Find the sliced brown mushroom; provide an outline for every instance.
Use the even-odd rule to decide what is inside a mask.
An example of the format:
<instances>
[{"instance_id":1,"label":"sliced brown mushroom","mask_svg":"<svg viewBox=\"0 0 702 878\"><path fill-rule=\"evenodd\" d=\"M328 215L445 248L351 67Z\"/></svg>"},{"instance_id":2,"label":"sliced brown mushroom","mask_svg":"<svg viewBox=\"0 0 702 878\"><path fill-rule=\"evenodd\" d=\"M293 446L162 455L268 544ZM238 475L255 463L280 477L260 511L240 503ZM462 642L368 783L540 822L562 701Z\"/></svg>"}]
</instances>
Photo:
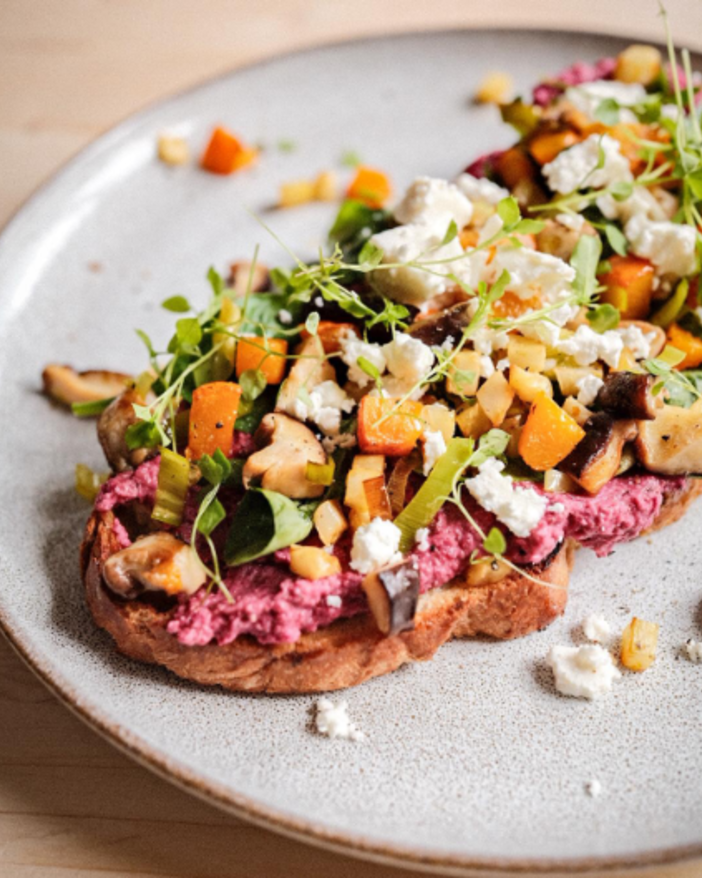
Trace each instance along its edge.
<instances>
[{"instance_id":1,"label":"sliced brown mushroom","mask_svg":"<svg viewBox=\"0 0 702 878\"><path fill-rule=\"evenodd\" d=\"M457 342L464 329L470 322L473 309L471 302L463 302L437 314L413 323L407 333L428 345L440 345L445 342L447 338L453 337Z\"/></svg>"},{"instance_id":2,"label":"sliced brown mushroom","mask_svg":"<svg viewBox=\"0 0 702 878\"><path fill-rule=\"evenodd\" d=\"M647 470L664 475L702 474L702 399L689 408L666 405L658 410L655 420L638 422L639 432L635 445L635 449L638 459Z\"/></svg>"},{"instance_id":3,"label":"sliced brown mushroom","mask_svg":"<svg viewBox=\"0 0 702 878\"><path fill-rule=\"evenodd\" d=\"M252 269L252 263L248 261L240 261L233 263L230 267L230 275L227 282L228 286L240 295L244 295L247 291L249 287L249 279L251 279L250 292L255 293L264 292L268 290L270 277L268 268L260 263L256 263Z\"/></svg>"},{"instance_id":4,"label":"sliced brown mushroom","mask_svg":"<svg viewBox=\"0 0 702 878\"><path fill-rule=\"evenodd\" d=\"M370 608L379 630L386 635L392 635L414 628L414 621L419 595L420 581L418 568L415 559L408 559L395 566L367 574L362 581L362 587L366 594Z\"/></svg>"},{"instance_id":5,"label":"sliced brown mushroom","mask_svg":"<svg viewBox=\"0 0 702 878\"><path fill-rule=\"evenodd\" d=\"M66 405L70 405L74 403L91 402L117 396L124 391L128 383L132 380L131 376L121 373L104 370L91 370L79 372L67 365L49 364L42 372L44 392L55 400Z\"/></svg>"},{"instance_id":6,"label":"sliced brown mushroom","mask_svg":"<svg viewBox=\"0 0 702 878\"><path fill-rule=\"evenodd\" d=\"M311 336L295 349L295 353L297 357L287 377L281 386L276 403L276 411L282 411L294 417L301 392L305 390L310 391L316 386L324 381L336 379L336 373L333 366L325 357L324 350L319 336Z\"/></svg>"},{"instance_id":7,"label":"sliced brown mushroom","mask_svg":"<svg viewBox=\"0 0 702 878\"><path fill-rule=\"evenodd\" d=\"M556 220L549 219L544 222L544 228L536 235L537 249L565 261L569 261L581 236L586 235L592 236L598 234L589 223L584 223L581 229L575 229L567 227Z\"/></svg>"},{"instance_id":8,"label":"sliced brown mushroom","mask_svg":"<svg viewBox=\"0 0 702 878\"><path fill-rule=\"evenodd\" d=\"M110 589L124 598L133 599L145 591L161 591L172 596L181 593L193 594L206 582L206 575L191 546L169 533L159 532L139 539L130 546L109 557L104 565L103 576Z\"/></svg>"},{"instance_id":9,"label":"sliced brown mushroom","mask_svg":"<svg viewBox=\"0 0 702 878\"><path fill-rule=\"evenodd\" d=\"M621 461L624 445L635 438L637 434L636 422L629 420L616 421L604 411L594 415L587 421L584 428L586 432L585 436L570 454L559 465L559 469L569 475L585 490L594 495L617 474Z\"/></svg>"},{"instance_id":10,"label":"sliced brown mushroom","mask_svg":"<svg viewBox=\"0 0 702 878\"><path fill-rule=\"evenodd\" d=\"M146 401L143 396L134 389L129 389L120 394L101 414L97 423L97 432L99 440L108 463L117 473L139 465L150 456L154 454L155 450L145 449L129 450L126 441L126 430L138 420L133 408L133 404L144 405Z\"/></svg>"},{"instance_id":11,"label":"sliced brown mushroom","mask_svg":"<svg viewBox=\"0 0 702 878\"><path fill-rule=\"evenodd\" d=\"M620 372L611 372L604 378L604 384L600 389L596 398L597 405L614 418L625 419L650 420L654 419L662 402L662 398L654 396L652 390L655 382L652 375L622 371Z\"/></svg>"},{"instance_id":12,"label":"sliced brown mushroom","mask_svg":"<svg viewBox=\"0 0 702 878\"><path fill-rule=\"evenodd\" d=\"M280 493L292 499L318 498L325 490L324 485L316 484L306 478L307 463L311 462L321 464L327 463L327 456L321 444L308 427L293 418L281 413L270 413L263 418L253 438L261 450L254 452L247 460L243 469L243 483L246 488L254 485Z\"/></svg>"}]
</instances>

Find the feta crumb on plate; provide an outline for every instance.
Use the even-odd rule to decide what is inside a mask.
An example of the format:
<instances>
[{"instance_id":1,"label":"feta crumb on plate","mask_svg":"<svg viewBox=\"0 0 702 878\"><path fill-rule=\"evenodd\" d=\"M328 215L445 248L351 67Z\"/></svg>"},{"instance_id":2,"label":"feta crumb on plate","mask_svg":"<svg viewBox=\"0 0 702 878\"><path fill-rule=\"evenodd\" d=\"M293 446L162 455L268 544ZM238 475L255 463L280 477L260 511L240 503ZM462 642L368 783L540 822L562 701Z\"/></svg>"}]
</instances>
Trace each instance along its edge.
<instances>
[{"instance_id":1,"label":"feta crumb on plate","mask_svg":"<svg viewBox=\"0 0 702 878\"><path fill-rule=\"evenodd\" d=\"M611 690L613 681L621 677L621 673L615 665L609 652L598 645L590 644L576 647L554 646L549 652L547 660L554 673L556 689L562 694L578 698L594 699Z\"/></svg>"},{"instance_id":2,"label":"feta crumb on plate","mask_svg":"<svg viewBox=\"0 0 702 878\"><path fill-rule=\"evenodd\" d=\"M601 782L597 779L592 779L585 784L585 789L588 795L592 798L597 798L602 792L602 786Z\"/></svg>"},{"instance_id":3,"label":"feta crumb on plate","mask_svg":"<svg viewBox=\"0 0 702 878\"><path fill-rule=\"evenodd\" d=\"M612 634L612 628L608 621L602 616L598 614L591 614L584 619L582 627L585 637L590 640L596 642L604 643L608 641Z\"/></svg>"},{"instance_id":4,"label":"feta crumb on plate","mask_svg":"<svg viewBox=\"0 0 702 878\"><path fill-rule=\"evenodd\" d=\"M690 661L697 663L702 663L702 642L695 641L691 639L688 639L684 647L685 652Z\"/></svg>"},{"instance_id":5,"label":"feta crumb on plate","mask_svg":"<svg viewBox=\"0 0 702 878\"><path fill-rule=\"evenodd\" d=\"M316 711L315 724L318 732L330 738L341 738L359 742L366 739L366 735L355 726L348 714L348 704L344 699L336 704L327 698L320 698L316 704Z\"/></svg>"}]
</instances>

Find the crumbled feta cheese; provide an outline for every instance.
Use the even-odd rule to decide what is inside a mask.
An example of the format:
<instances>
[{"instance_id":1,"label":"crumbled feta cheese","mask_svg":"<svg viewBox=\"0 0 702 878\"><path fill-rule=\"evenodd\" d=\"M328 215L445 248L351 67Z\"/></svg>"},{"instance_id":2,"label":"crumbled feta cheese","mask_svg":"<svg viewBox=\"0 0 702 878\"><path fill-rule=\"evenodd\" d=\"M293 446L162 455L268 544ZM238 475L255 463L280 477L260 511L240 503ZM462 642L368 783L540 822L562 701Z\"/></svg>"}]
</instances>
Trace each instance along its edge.
<instances>
[{"instance_id":1,"label":"crumbled feta cheese","mask_svg":"<svg viewBox=\"0 0 702 878\"><path fill-rule=\"evenodd\" d=\"M381 232L372 237L371 241L382 250L384 263L402 263L397 267L375 270L372 274L374 284L384 293L396 301L419 306L427 300L448 290L454 284L446 275L457 272L462 260L467 259L457 237L442 247L441 243L446 232L446 225L431 223L412 223ZM427 266L430 270L404 264L416 260L422 263L432 262Z\"/></svg>"},{"instance_id":2,"label":"crumbled feta cheese","mask_svg":"<svg viewBox=\"0 0 702 878\"><path fill-rule=\"evenodd\" d=\"M573 357L578 365L587 366L600 359L612 367L617 367L624 345L621 335L613 330L609 330L604 333L597 333L588 326L582 324L572 336L556 343L556 348L561 352Z\"/></svg>"},{"instance_id":3,"label":"crumbled feta cheese","mask_svg":"<svg viewBox=\"0 0 702 878\"><path fill-rule=\"evenodd\" d=\"M348 377L350 381L356 384L360 387L364 387L373 380L373 379L358 366L358 359L362 357L374 366L381 375L386 369L386 362L383 349L380 345L364 342L350 331L340 339L341 360L349 367Z\"/></svg>"},{"instance_id":4,"label":"crumbled feta cheese","mask_svg":"<svg viewBox=\"0 0 702 878\"><path fill-rule=\"evenodd\" d=\"M329 454L333 454L333 452L339 448L350 448L355 446L357 441L355 435L352 433L339 433L336 435L323 437L321 441L324 449Z\"/></svg>"},{"instance_id":5,"label":"crumbled feta cheese","mask_svg":"<svg viewBox=\"0 0 702 878\"><path fill-rule=\"evenodd\" d=\"M495 371L495 367L491 357L483 354L480 358L480 376L485 378L489 378Z\"/></svg>"},{"instance_id":6,"label":"crumbled feta cheese","mask_svg":"<svg viewBox=\"0 0 702 878\"><path fill-rule=\"evenodd\" d=\"M549 506L547 511L558 514L565 512L565 507L564 503L556 502Z\"/></svg>"},{"instance_id":7,"label":"crumbled feta cheese","mask_svg":"<svg viewBox=\"0 0 702 878\"><path fill-rule=\"evenodd\" d=\"M644 334L638 326L632 324L625 328L619 328L615 330L621 337L625 347L629 349L636 359L647 359L650 355L651 349L651 345L656 336L654 331Z\"/></svg>"},{"instance_id":8,"label":"crumbled feta cheese","mask_svg":"<svg viewBox=\"0 0 702 878\"><path fill-rule=\"evenodd\" d=\"M608 99L614 99L620 106L620 122L636 122L637 118L631 111L626 108L644 101L646 97L645 87L638 83L624 83L614 80L596 80L567 88L564 95L565 99L577 109L591 118L595 120L595 114L602 101Z\"/></svg>"},{"instance_id":9,"label":"crumbled feta cheese","mask_svg":"<svg viewBox=\"0 0 702 878\"><path fill-rule=\"evenodd\" d=\"M277 318L280 323L286 325L290 325L293 321L293 317L290 311L286 309L282 309L278 311Z\"/></svg>"},{"instance_id":10,"label":"crumbled feta cheese","mask_svg":"<svg viewBox=\"0 0 702 878\"><path fill-rule=\"evenodd\" d=\"M578 214L572 214L562 213L556 215L555 219L563 226L569 229L577 232L581 231L586 221L582 215Z\"/></svg>"},{"instance_id":11,"label":"crumbled feta cheese","mask_svg":"<svg viewBox=\"0 0 702 878\"><path fill-rule=\"evenodd\" d=\"M325 434L332 435L338 434L340 426L342 412L350 413L356 405L355 401L333 380L327 380L317 385L306 395L305 399L297 398L294 405L294 415L300 420L309 420L316 424Z\"/></svg>"},{"instance_id":12,"label":"crumbled feta cheese","mask_svg":"<svg viewBox=\"0 0 702 878\"><path fill-rule=\"evenodd\" d=\"M561 194L566 194L582 188L594 189L603 188L617 182L629 182L633 179L628 159L622 155L619 143L609 135L599 135L595 134L559 153L553 161L544 165L542 171L551 190ZM598 167L602 155L604 159L603 165Z\"/></svg>"},{"instance_id":13,"label":"crumbled feta cheese","mask_svg":"<svg viewBox=\"0 0 702 878\"><path fill-rule=\"evenodd\" d=\"M642 215L651 220L661 221L670 218L659 201L650 190L643 186L636 186L630 196L620 202L607 193L599 197L596 202L597 207L607 219L618 219L625 223L635 216Z\"/></svg>"},{"instance_id":14,"label":"crumbled feta cheese","mask_svg":"<svg viewBox=\"0 0 702 878\"><path fill-rule=\"evenodd\" d=\"M693 273L697 268L696 247L697 233L694 227L683 224L678 224L667 221L659 222L650 221L644 215L636 215L626 223L624 231L634 254L651 260L661 274L668 274L678 277L684 277Z\"/></svg>"},{"instance_id":15,"label":"crumbled feta cheese","mask_svg":"<svg viewBox=\"0 0 702 878\"><path fill-rule=\"evenodd\" d=\"M317 308L322 308L324 304L324 301L322 296L318 296L314 298L314 303Z\"/></svg>"},{"instance_id":16,"label":"crumbled feta cheese","mask_svg":"<svg viewBox=\"0 0 702 878\"><path fill-rule=\"evenodd\" d=\"M421 223L443 224L445 233L451 221L455 221L459 230L468 224L473 215L473 206L457 186L443 179L420 177L415 180L394 212L395 219L402 224Z\"/></svg>"},{"instance_id":17,"label":"crumbled feta cheese","mask_svg":"<svg viewBox=\"0 0 702 878\"><path fill-rule=\"evenodd\" d=\"M440 345L432 347L435 351L439 350L448 353L452 351L455 346L455 338L449 334Z\"/></svg>"},{"instance_id":18,"label":"crumbled feta cheese","mask_svg":"<svg viewBox=\"0 0 702 878\"><path fill-rule=\"evenodd\" d=\"M585 789L588 795L592 798L596 798L601 794L602 790L602 786L601 782L597 779L593 779L585 784Z\"/></svg>"},{"instance_id":19,"label":"crumbled feta cheese","mask_svg":"<svg viewBox=\"0 0 702 878\"><path fill-rule=\"evenodd\" d=\"M415 546L418 551L425 552L430 550L430 544L429 539L430 531L428 527L424 527L417 530L415 534Z\"/></svg>"},{"instance_id":20,"label":"crumbled feta cheese","mask_svg":"<svg viewBox=\"0 0 702 878\"><path fill-rule=\"evenodd\" d=\"M575 271L572 266L555 256L528 248L500 247L496 252L490 267L496 280L504 270L509 271L510 279L506 288L524 300L540 294L546 302L554 302L572 293L571 284L575 277Z\"/></svg>"},{"instance_id":21,"label":"crumbled feta cheese","mask_svg":"<svg viewBox=\"0 0 702 878\"><path fill-rule=\"evenodd\" d=\"M341 608L342 604L342 598L338 595L327 595L325 601L328 606L336 609Z\"/></svg>"},{"instance_id":22,"label":"crumbled feta cheese","mask_svg":"<svg viewBox=\"0 0 702 878\"><path fill-rule=\"evenodd\" d=\"M582 626L585 637L589 640L601 643L606 643L610 638L612 634L612 630L611 626L603 616L596 614L591 614L584 619Z\"/></svg>"},{"instance_id":23,"label":"crumbled feta cheese","mask_svg":"<svg viewBox=\"0 0 702 878\"><path fill-rule=\"evenodd\" d=\"M594 699L611 690L613 682L621 677L621 673L615 665L609 652L598 645L589 644L576 647L562 646L555 646L550 650L547 660L554 673L556 689L562 694L581 698Z\"/></svg>"},{"instance_id":24,"label":"crumbled feta cheese","mask_svg":"<svg viewBox=\"0 0 702 878\"><path fill-rule=\"evenodd\" d=\"M335 705L329 698L320 698L317 702L315 724L318 732L330 738L341 738L359 742L365 740L365 734L357 728L348 715L348 703L344 700Z\"/></svg>"},{"instance_id":25,"label":"crumbled feta cheese","mask_svg":"<svg viewBox=\"0 0 702 878\"><path fill-rule=\"evenodd\" d=\"M471 202L483 202L494 205L511 194L509 191L493 182L485 178L477 178L467 173L462 173L455 181L456 185Z\"/></svg>"},{"instance_id":26,"label":"crumbled feta cheese","mask_svg":"<svg viewBox=\"0 0 702 878\"><path fill-rule=\"evenodd\" d=\"M579 379L576 384L578 391L577 402L584 406L588 406L594 402L602 386L604 386L604 382L595 375L589 374Z\"/></svg>"},{"instance_id":27,"label":"crumbled feta cheese","mask_svg":"<svg viewBox=\"0 0 702 878\"><path fill-rule=\"evenodd\" d=\"M425 378L430 371L435 361L435 355L431 348L420 340L404 333L397 333L392 341L384 345L382 349L387 369L393 376L402 380L411 385Z\"/></svg>"},{"instance_id":28,"label":"crumbled feta cheese","mask_svg":"<svg viewBox=\"0 0 702 878\"><path fill-rule=\"evenodd\" d=\"M425 429L423 435L423 455L424 459L423 466L423 472L425 476L429 475L437 461L445 452L447 448L443 434L439 431L429 430Z\"/></svg>"},{"instance_id":29,"label":"crumbled feta cheese","mask_svg":"<svg viewBox=\"0 0 702 878\"><path fill-rule=\"evenodd\" d=\"M702 663L702 642L698 642L688 638L684 648L689 660L696 663Z\"/></svg>"},{"instance_id":30,"label":"crumbled feta cheese","mask_svg":"<svg viewBox=\"0 0 702 878\"><path fill-rule=\"evenodd\" d=\"M350 568L362 574L367 574L387 565L401 562L402 556L399 549L401 534L400 529L390 521L375 517L369 524L360 526L354 534L351 555Z\"/></svg>"},{"instance_id":31,"label":"crumbled feta cheese","mask_svg":"<svg viewBox=\"0 0 702 878\"><path fill-rule=\"evenodd\" d=\"M545 513L549 500L531 489L515 485L511 477L501 474L505 464L495 458L489 458L478 469L478 475L465 481L466 487L478 503L486 510L491 512L517 536L522 537L528 536L540 521Z\"/></svg>"},{"instance_id":32,"label":"crumbled feta cheese","mask_svg":"<svg viewBox=\"0 0 702 878\"><path fill-rule=\"evenodd\" d=\"M472 338L474 349L483 355L489 355L496 351L506 349L510 335L505 331L493 330L486 326L482 326L477 329Z\"/></svg>"}]
</instances>

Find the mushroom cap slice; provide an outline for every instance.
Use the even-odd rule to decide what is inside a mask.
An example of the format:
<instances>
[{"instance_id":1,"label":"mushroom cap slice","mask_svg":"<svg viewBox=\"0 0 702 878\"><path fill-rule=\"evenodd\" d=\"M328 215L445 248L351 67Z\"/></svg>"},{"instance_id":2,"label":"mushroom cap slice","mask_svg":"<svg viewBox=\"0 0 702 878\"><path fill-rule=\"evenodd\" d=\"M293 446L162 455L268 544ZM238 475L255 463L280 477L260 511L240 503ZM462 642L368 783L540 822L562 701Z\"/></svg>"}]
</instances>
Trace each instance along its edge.
<instances>
[{"instance_id":1,"label":"mushroom cap slice","mask_svg":"<svg viewBox=\"0 0 702 878\"><path fill-rule=\"evenodd\" d=\"M664 475L685 475L702 473L702 400L698 400L689 408L667 405L659 409L654 421L638 421L639 432L635 445L636 457L647 470Z\"/></svg>"},{"instance_id":2,"label":"mushroom cap slice","mask_svg":"<svg viewBox=\"0 0 702 878\"><path fill-rule=\"evenodd\" d=\"M614 421L605 411L592 416L585 424L585 435L568 456L560 463L559 468L574 479L582 488L590 493L595 494L616 475L619 469L625 443L633 440L637 434L636 422L629 420Z\"/></svg>"},{"instance_id":3,"label":"mushroom cap slice","mask_svg":"<svg viewBox=\"0 0 702 878\"><path fill-rule=\"evenodd\" d=\"M621 372L611 372L604 378L604 384L600 389L596 399L597 405L614 418L624 419L651 420L655 419L659 406L663 402L662 398L653 396L654 379L652 375L623 371Z\"/></svg>"},{"instance_id":4,"label":"mushroom cap slice","mask_svg":"<svg viewBox=\"0 0 702 878\"><path fill-rule=\"evenodd\" d=\"M416 322L408 329L408 334L428 345L440 345L445 342L447 338L452 337L456 339L460 338L465 327L470 323L473 307L473 302L463 302L429 317Z\"/></svg>"},{"instance_id":5,"label":"mushroom cap slice","mask_svg":"<svg viewBox=\"0 0 702 878\"><path fill-rule=\"evenodd\" d=\"M143 405L147 402L142 395L134 389L128 389L119 395L101 414L97 423L97 434L107 461L114 471L119 472L139 465L150 456L157 452L153 449L140 449L130 450L127 445L125 436L128 428L138 420L133 408L134 404Z\"/></svg>"},{"instance_id":6,"label":"mushroom cap slice","mask_svg":"<svg viewBox=\"0 0 702 878\"><path fill-rule=\"evenodd\" d=\"M136 541L130 546L110 556L105 563L103 573L104 579L112 591L127 599L135 598L144 591L162 591L170 595L182 593L193 594L206 582L206 574L191 547L168 532L157 532Z\"/></svg>"},{"instance_id":7,"label":"mushroom cap slice","mask_svg":"<svg viewBox=\"0 0 702 878\"><path fill-rule=\"evenodd\" d=\"M260 485L263 489L277 492L293 499L303 499L321 496L326 489L324 485L312 483L306 478L307 462L322 464L327 463L327 456L322 446L310 429L294 418L278 411L265 416L253 438L260 450L253 453L246 461L242 474L244 486Z\"/></svg>"},{"instance_id":8,"label":"mushroom cap slice","mask_svg":"<svg viewBox=\"0 0 702 878\"><path fill-rule=\"evenodd\" d=\"M362 585L367 597L370 608L379 630L386 635L392 635L414 628L414 619L418 603L420 587L419 570L415 559L408 559L396 565L370 573L363 578Z\"/></svg>"},{"instance_id":9,"label":"mushroom cap slice","mask_svg":"<svg viewBox=\"0 0 702 878\"><path fill-rule=\"evenodd\" d=\"M92 402L114 397L122 393L132 378L127 374L103 370L91 370L79 372L67 365L50 364L42 371L42 379L45 393L62 404L71 405L75 403Z\"/></svg>"}]
</instances>

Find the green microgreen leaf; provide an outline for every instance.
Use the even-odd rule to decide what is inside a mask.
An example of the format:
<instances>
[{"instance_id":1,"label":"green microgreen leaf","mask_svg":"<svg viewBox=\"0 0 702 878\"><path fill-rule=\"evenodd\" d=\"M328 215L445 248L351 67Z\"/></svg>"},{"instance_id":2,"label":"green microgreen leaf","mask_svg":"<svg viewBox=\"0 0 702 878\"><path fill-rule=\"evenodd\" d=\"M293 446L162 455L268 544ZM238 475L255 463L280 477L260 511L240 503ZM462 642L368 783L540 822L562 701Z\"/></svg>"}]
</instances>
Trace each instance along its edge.
<instances>
[{"instance_id":1,"label":"green microgreen leaf","mask_svg":"<svg viewBox=\"0 0 702 878\"><path fill-rule=\"evenodd\" d=\"M160 305L166 310L177 313L183 313L192 310L190 303L183 295L174 295L164 300Z\"/></svg>"},{"instance_id":2,"label":"green microgreen leaf","mask_svg":"<svg viewBox=\"0 0 702 878\"><path fill-rule=\"evenodd\" d=\"M481 437L478 447L473 453L469 461L469 465L477 468L490 458L502 455L506 449L510 439L510 435L504 431L497 429L491 429Z\"/></svg>"},{"instance_id":3,"label":"green microgreen leaf","mask_svg":"<svg viewBox=\"0 0 702 878\"><path fill-rule=\"evenodd\" d=\"M239 383L242 389L242 396L248 401L252 402L258 398L265 390L267 386L267 380L265 374L259 369L250 369L243 372L239 377Z\"/></svg>"},{"instance_id":4,"label":"green microgreen leaf","mask_svg":"<svg viewBox=\"0 0 702 878\"><path fill-rule=\"evenodd\" d=\"M370 240L368 240L361 249L358 256L358 263L365 268L371 268L375 267L381 263L384 255L383 250Z\"/></svg>"},{"instance_id":5,"label":"green microgreen leaf","mask_svg":"<svg viewBox=\"0 0 702 878\"><path fill-rule=\"evenodd\" d=\"M595 111L594 115L597 120L608 126L616 125L619 121L620 115L620 107L617 101L612 98L606 98L599 103Z\"/></svg>"},{"instance_id":6,"label":"green microgreen leaf","mask_svg":"<svg viewBox=\"0 0 702 878\"><path fill-rule=\"evenodd\" d=\"M604 303L594 307L586 313L586 317L592 329L599 333L616 328L619 324L621 315L618 309L608 303Z\"/></svg>"},{"instance_id":7,"label":"green microgreen leaf","mask_svg":"<svg viewBox=\"0 0 702 878\"><path fill-rule=\"evenodd\" d=\"M197 521L197 531L208 537L214 530L226 517L225 509L219 500L213 496L204 508L200 508ZM205 496L209 498L211 491ZM216 491L216 487L212 490Z\"/></svg>"},{"instance_id":8,"label":"green microgreen leaf","mask_svg":"<svg viewBox=\"0 0 702 878\"><path fill-rule=\"evenodd\" d=\"M492 555L502 555L506 550L507 546L505 538L502 532L496 527L492 527L483 542L483 547L485 551Z\"/></svg>"},{"instance_id":9,"label":"green microgreen leaf","mask_svg":"<svg viewBox=\"0 0 702 878\"><path fill-rule=\"evenodd\" d=\"M458 228L456 222L452 219L449 224L447 229L442 239L440 246L444 246L454 240L458 235Z\"/></svg>"},{"instance_id":10,"label":"green microgreen leaf","mask_svg":"<svg viewBox=\"0 0 702 878\"><path fill-rule=\"evenodd\" d=\"M202 329L198 318L181 318L176 323L176 338L179 345L184 348L193 348L199 344L202 339Z\"/></svg>"},{"instance_id":11,"label":"green microgreen leaf","mask_svg":"<svg viewBox=\"0 0 702 878\"><path fill-rule=\"evenodd\" d=\"M147 333L140 329L136 329L135 331L137 335L143 343L147 349L150 358L152 359L156 357L157 355L150 338Z\"/></svg>"},{"instance_id":12,"label":"green microgreen leaf","mask_svg":"<svg viewBox=\"0 0 702 878\"><path fill-rule=\"evenodd\" d=\"M276 143L278 151L285 153L289 153L294 152L297 148L297 144L294 140L290 139L281 139Z\"/></svg>"},{"instance_id":13,"label":"green microgreen leaf","mask_svg":"<svg viewBox=\"0 0 702 878\"><path fill-rule=\"evenodd\" d=\"M519 206L517 200L512 196L508 196L500 201L497 205L497 213L502 220L506 230L511 230L511 228L517 225L521 217Z\"/></svg>"},{"instance_id":14,"label":"green microgreen leaf","mask_svg":"<svg viewBox=\"0 0 702 878\"><path fill-rule=\"evenodd\" d=\"M354 168L361 164L362 164L362 159L358 153L352 150L348 150L341 154L339 161L342 166Z\"/></svg>"},{"instance_id":15,"label":"green microgreen leaf","mask_svg":"<svg viewBox=\"0 0 702 878\"><path fill-rule=\"evenodd\" d=\"M72 403L71 406L72 413L77 417L84 418L94 417L99 415L114 401L115 397L110 397L99 400L87 402Z\"/></svg>"},{"instance_id":16,"label":"green microgreen leaf","mask_svg":"<svg viewBox=\"0 0 702 878\"><path fill-rule=\"evenodd\" d=\"M601 254L602 246L599 236L586 235L579 238L570 261L571 266L575 269L576 275L572 285L580 304L588 304L594 296L597 286L597 268Z\"/></svg>"},{"instance_id":17,"label":"green microgreen leaf","mask_svg":"<svg viewBox=\"0 0 702 878\"><path fill-rule=\"evenodd\" d=\"M612 223L606 223L603 229L605 236L610 246L615 253L621 256L627 255L627 240L620 228Z\"/></svg>"},{"instance_id":18,"label":"green microgreen leaf","mask_svg":"<svg viewBox=\"0 0 702 878\"><path fill-rule=\"evenodd\" d=\"M317 335L320 319L319 312L311 312L307 317L305 321L305 328L308 333L313 336Z\"/></svg>"}]
</instances>

